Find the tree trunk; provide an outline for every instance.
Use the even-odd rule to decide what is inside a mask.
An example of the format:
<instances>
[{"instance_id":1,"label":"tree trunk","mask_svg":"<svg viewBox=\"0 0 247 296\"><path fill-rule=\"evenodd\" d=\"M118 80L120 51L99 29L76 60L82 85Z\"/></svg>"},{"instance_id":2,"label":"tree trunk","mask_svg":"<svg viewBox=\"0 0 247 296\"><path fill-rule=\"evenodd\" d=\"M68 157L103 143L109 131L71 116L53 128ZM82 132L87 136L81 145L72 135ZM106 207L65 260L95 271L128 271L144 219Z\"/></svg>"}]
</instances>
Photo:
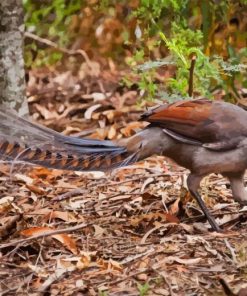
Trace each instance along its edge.
<instances>
[{"instance_id":1,"label":"tree trunk","mask_svg":"<svg viewBox=\"0 0 247 296\"><path fill-rule=\"evenodd\" d=\"M23 53L24 20L23 13L22 0L0 0L0 104L4 104L13 109L17 110L20 115L23 116L28 114L28 107L25 94L25 77Z\"/></svg>"}]
</instances>

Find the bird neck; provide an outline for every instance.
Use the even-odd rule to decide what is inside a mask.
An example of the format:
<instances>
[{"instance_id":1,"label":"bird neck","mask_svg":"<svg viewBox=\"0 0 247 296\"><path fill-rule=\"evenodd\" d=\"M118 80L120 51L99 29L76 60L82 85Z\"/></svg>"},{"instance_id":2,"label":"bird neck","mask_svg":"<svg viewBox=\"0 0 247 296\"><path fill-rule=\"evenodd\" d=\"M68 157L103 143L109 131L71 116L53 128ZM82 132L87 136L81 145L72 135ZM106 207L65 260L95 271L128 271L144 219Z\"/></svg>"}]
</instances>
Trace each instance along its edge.
<instances>
[{"instance_id":1,"label":"bird neck","mask_svg":"<svg viewBox=\"0 0 247 296\"><path fill-rule=\"evenodd\" d=\"M121 146L125 146L130 153L136 153L138 150L138 160L141 160L155 154L169 156L174 148L175 142L172 138L168 136L163 132L162 128L156 127L149 127L126 139L122 139L117 142L117 145Z\"/></svg>"}]
</instances>

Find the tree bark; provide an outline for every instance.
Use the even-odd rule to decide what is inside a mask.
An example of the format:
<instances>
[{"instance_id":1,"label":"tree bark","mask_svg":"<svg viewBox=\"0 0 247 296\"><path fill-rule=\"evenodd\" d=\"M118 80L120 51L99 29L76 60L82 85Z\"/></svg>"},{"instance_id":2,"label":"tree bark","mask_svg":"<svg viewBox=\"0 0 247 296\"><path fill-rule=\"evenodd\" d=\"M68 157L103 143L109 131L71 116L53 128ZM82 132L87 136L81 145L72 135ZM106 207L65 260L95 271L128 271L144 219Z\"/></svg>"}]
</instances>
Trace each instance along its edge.
<instances>
[{"instance_id":1,"label":"tree bark","mask_svg":"<svg viewBox=\"0 0 247 296\"><path fill-rule=\"evenodd\" d=\"M22 0L0 0L0 104L4 104L13 109L17 110L20 115L23 116L28 114L28 107L26 99L24 62L23 53L24 22Z\"/></svg>"}]
</instances>

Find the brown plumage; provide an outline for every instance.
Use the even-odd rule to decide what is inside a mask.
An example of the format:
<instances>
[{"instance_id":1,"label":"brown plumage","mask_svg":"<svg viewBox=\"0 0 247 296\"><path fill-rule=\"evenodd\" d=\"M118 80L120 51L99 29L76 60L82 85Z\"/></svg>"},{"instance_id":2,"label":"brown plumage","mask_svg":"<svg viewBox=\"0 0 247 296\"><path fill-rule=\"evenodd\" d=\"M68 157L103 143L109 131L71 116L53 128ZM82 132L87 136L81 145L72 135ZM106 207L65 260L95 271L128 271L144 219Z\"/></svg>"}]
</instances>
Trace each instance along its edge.
<instances>
[{"instance_id":1,"label":"brown plumage","mask_svg":"<svg viewBox=\"0 0 247 296\"><path fill-rule=\"evenodd\" d=\"M155 154L163 155L172 159L182 166L190 170L190 174L187 181L189 190L198 202L213 229L219 231L220 229L206 207L198 192L201 179L211 173L220 173L228 178L230 182L234 199L243 204L247 204L247 195L245 191L243 179L244 173L247 166L247 112L238 107L228 103L201 99L197 100L180 101L173 104L159 106L143 114L141 118L151 124L146 128L132 137L114 142L75 138L62 135L46 128L31 123L6 110L0 109L0 157L10 160L15 159L49 167L71 170L87 171L92 170L106 170L129 164Z\"/></svg>"},{"instance_id":2,"label":"brown plumage","mask_svg":"<svg viewBox=\"0 0 247 296\"><path fill-rule=\"evenodd\" d=\"M156 108L149 112L143 114L142 119L169 130L169 131L186 138L212 150L225 150L236 147L241 139L247 136L247 131L246 126L247 122L246 117L246 111L234 105L228 103L211 101L206 99L200 99L198 100L182 101L169 105L164 105Z\"/></svg>"}]
</instances>

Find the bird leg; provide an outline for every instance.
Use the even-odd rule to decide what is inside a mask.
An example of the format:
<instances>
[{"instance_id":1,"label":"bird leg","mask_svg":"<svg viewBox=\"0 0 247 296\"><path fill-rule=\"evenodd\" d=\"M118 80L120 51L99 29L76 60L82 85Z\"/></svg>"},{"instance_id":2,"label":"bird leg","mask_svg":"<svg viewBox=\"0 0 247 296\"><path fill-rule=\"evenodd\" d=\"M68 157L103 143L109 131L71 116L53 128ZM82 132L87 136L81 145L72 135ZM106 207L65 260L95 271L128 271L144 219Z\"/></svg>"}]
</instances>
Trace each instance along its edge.
<instances>
[{"instance_id":1,"label":"bird leg","mask_svg":"<svg viewBox=\"0 0 247 296\"><path fill-rule=\"evenodd\" d=\"M236 173L225 173L222 175L226 177L229 179L231 187L234 200L238 202L242 205L247 205L247 193L244 186L244 172L238 172Z\"/></svg>"},{"instance_id":2,"label":"bird leg","mask_svg":"<svg viewBox=\"0 0 247 296\"><path fill-rule=\"evenodd\" d=\"M211 226L214 231L221 232L221 230L220 228L206 206L199 193L198 194L198 189L200 185L200 182L204 176L200 175L190 174L187 179L187 185L189 190L191 194L196 200Z\"/></svg>"}]
</instances>

